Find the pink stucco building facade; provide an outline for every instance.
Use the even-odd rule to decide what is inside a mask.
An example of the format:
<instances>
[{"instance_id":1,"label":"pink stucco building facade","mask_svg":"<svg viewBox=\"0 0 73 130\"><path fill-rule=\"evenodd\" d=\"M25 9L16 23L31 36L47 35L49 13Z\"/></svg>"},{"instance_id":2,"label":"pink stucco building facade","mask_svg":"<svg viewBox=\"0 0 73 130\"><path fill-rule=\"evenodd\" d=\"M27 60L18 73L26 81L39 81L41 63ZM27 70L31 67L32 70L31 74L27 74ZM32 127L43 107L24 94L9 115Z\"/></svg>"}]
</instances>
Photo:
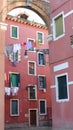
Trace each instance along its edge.
<instances>
[{"instance_id":1,"label":"pink stucco building facade","mask_svg":"<svg viewBox=\"0 0 73 130\"><path fill-rule=\"evenodd\" d=\"M73 42L73 6L73 1L71 0L66 0L62 1L60 0L56 1L50 0L50 4L51 18L51 34L53 35L52 39L49 43L50 51L50 65L51 79L51 83L52 101L52 118L53 128L67 128L70 130L70 128L73 128L73 92L73 56L73 50L72 46Z\"/></svg>"},{"instance_id":2,"label":"pink stucco building facade","mask_svg":"<svg viewBox=\"0 0 73 130\"><path fill-rule=\"evenodd\" d=\"M23 19L25 18L19 18L8 16L6 20L7 25L8 24L6 33L5 38L5 121L6 127L9 127L9 125L13 127L17 126L21 126L21 127L25 125L28 126L44 126L51 125L51 101L50 82L50 78L49 59L49 49L48 42L46 38L48 34L48 31L46 26L25 20ZM29 46L28 44L29 42Z\"/></svg>"}]
</instances>

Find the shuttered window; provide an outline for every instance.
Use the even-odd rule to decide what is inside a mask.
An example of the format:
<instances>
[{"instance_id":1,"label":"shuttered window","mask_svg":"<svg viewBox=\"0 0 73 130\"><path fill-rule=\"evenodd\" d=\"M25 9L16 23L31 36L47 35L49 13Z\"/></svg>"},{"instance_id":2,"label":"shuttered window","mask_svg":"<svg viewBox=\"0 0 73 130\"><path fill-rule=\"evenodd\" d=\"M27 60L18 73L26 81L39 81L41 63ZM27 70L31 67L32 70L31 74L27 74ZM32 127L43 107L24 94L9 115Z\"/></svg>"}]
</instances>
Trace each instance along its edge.
<instances>
[{"instance_id":1,"label":"shuttered window","mask_svg":"<svg viewBox=\"0 0 73 130\"><path fill-rule=\"evenodd\" d=\"M64 16L63 15L65 14L62 13L60 14L54 18L53 19L53 25L54 23L53 28L54 39L59 38L63 36L64 36L65 29L64 26Z\"/></svg>"},{"instance_id":2,"label":"shuttered window","mask_svg":"<svg viewBox=\"0 0 73 130\"><path fill-rule=\"evenodd\" d=\"M19 28L16 26L11 25L11 38L15 38L18 39L19 37Z\"/></svg>"},{"instance_id":3,"label":"shuttered window","mask_svg":"<svg viewBox=\"0 0 73 130\"><path fill-rule=\"evenodd\" d=\"M20 85L20 74L12 73L10 75L10 86L13 87L19 87Z\"/></svg>"},{"instance_id":4,"label":"shuttered window","mask_svg":"<svg viewBox=\"0 0 73 130\"><path fill-rule=\"evenodd\" d=\"M62 15L60 16L59 17L55 19L55 23L56 31L56 37L57 37L63 34L63 19Z\"/></svg>"}]
</instances>

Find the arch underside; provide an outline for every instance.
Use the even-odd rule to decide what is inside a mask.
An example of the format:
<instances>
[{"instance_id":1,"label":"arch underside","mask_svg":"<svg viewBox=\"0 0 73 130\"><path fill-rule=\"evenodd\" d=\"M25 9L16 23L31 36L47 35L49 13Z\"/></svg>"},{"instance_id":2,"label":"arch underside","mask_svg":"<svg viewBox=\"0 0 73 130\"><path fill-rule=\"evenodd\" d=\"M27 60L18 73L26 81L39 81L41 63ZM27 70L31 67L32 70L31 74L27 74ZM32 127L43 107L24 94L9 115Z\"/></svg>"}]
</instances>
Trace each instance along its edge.
<instances>
[{"instance_id":1,"label":"arch underside","mask_svg":"<svg viewBox=\"0 0 73 130\"><path fill-rule=\"evenodd\" d=\"M2 11L2 16L0 16L0 20L1 18L3 22L4 21L6 17L8 12L16 8L26 8L34 11L35 12L42 18L46 25L49 31L50 31L50 7L48 6L50 6L49 2L47 2L44 0L40 1L42 0L29 0L28 4L26 1L27 0L23 1L25 0L21 0L21 3L20 0L7 0L7 4L6 5Z\"/></svg>"}]
</instances>

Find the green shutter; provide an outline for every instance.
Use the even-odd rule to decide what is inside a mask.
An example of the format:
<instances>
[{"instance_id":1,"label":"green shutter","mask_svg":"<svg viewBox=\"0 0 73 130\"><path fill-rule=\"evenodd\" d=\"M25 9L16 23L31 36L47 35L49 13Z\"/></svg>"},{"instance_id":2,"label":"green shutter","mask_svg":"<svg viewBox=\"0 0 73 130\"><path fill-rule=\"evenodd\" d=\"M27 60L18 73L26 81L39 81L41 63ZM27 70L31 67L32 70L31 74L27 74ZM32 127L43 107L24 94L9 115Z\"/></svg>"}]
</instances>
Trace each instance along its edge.
<instances>
[{"instance_id":1,"label":"green shutter","mask_svg":"<svg viewBox=\"0 0 73 130\"><path fill-rule=\"evenodd\" d=\"M20 74L17 74L17 87L21 86L20 85Z\"/></svg>"},{"instance_id":2,"label":"green shutter","mask_svg":"<svg viewBox=\"0 0 73 130\"><path fill-rule=\"evenodd\" d=\"M12 74L9 75L10 86L12 86Z\"/></svg>"},{"instance_id":3,"label":"green shutter","mask_svg":"<svg viewBox=\"0 0 73 130\"><path fill-rule=\"evenodd\" d=\"M12 27L12 37L17 38L17 27Z\"/></svg>"},{"instance_id":4,"label":"green shutter","mask_svg":"<svg viewBox=\"0 0 73 130\"><path fill-rule=\"evenodd\" d=\"M19 87L20 85L20 74L12 74L14 73L10 74L10 86L13 87Z\"/></svg>"},{"instance_id":5,"label":"green shutter","mask_svg":"<svg viewBox=\"0 0 73 130\"><path fill-rule=\"evenodd\" d=\"M56 31L56 37L57 37L63 34L63 19L62 15L60 16L59 17L55 19L55 23Z\"/></svg>"}]
</instances>

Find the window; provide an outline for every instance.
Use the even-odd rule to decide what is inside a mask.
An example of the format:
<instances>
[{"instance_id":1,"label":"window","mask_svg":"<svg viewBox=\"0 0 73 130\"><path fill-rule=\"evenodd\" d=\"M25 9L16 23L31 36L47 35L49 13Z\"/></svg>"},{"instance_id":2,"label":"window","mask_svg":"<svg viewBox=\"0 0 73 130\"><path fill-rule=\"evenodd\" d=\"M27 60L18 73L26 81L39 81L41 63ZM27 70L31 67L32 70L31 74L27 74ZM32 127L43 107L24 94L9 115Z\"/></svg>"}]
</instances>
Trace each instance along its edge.
<instances>
[{"instance_id":1,"label":"window","mask_svg":"<svg viewBox=\"0 0 73 130\"><path fill-rule=\"evenodd\" d=\"M59 16L55 17L53 21L54 23L54 31L53 29L54 33L54 39L55 39L64 35L64 22L63 15L62 12Z\"/></svg>"},{"instance_id":2,"label":"window","mask_svg":"<svg viewBox=\"0 0 73 130\"><path fill-rule=\"evenodd\" d=\"M30 51L34 51L34 47L37 45L34 44L36 44L34 40L35 39L30 39L29 37L28 42L31 42L32 46L29 50Z\"/></svg>"},{"instance_id":3,"label":"window","mask_svg":"<svg viewBox=\"0 0 73 130\"><path fill-rule=\"evenodd\" d=\"M37 39L40 43L40 44L44 43L44 34L41 32L37 32Z\"/></svg>"},{"instance_id":4,"label":"window","mask_svg":"<svg viewBox=\"0 0 73 130\"><path fill-rule=\"evenodd\" d=\"M61 101L62 100L68 100L68 90L67 79L67 75L60 75L62 76L57 76L56 81L57 79L56 83L57 81L57 100Z\"/></svg>"},{"instance_id":5,"label":"window","mask_svg":"<svg viewBox=\"0 0 73 130\"><path fill-rule=\"evenodd\" d=\"M40 115L46 115L47 111L46 113L46 100L42 100L44 99L40 100Z\"/></svg>"},{"instance_id":6,"label":"window","mask_svg":"<svg viewBox=\"0 0 73 130\"><path fill-rule=\"evenodd\" d=\"M70 44L73 45L73 35L71 35L70 38Z\"/></svg>"},{"instance_id":7,"label":"window","mask_svg":"<svg viewBox=\"0 0 73 130\"><path fill-rule=\"evenodd\" d=\"M18 39L19 37L19 28L17 26L11 25L11 38L13 38Z\"/></svg>"},{"instance_id":8,"label":"window","mask_svg":"<svg viewBox=\"0 0 73 130\"><path fill-rule=\"evenodd\" d=\"M10 115L13 116L18 116L19 114L19 100L17 99L11 99L10 102L11 100L10 105L10 109L11 107L10 111Z\"/></svg>"},{"instance_id":9,"label":"window","mask_svg":"<svg viewBox=\"0 0 73 130\"><path fill-rule=\"evenodd\" d=\"M28 62L28 66L29 66L28 70L29 70L28 74L31 75L36 75L36 66L35 62L31 61L32 62Z\"/></svg>"},{"instance_id":10,"label":"window","mask_svg":"<svg viewBox=\"0 0 73 130\"><path fill-rule=\"evenodd\" d=\"M41 65L45 65L45 54L41 53L38 53L38 64Z\"/></svg>"},{"instance_id":11,"label":"window","mask_svg":"<svg viewBox=\"0 0 73 130\"><path fill-rule=\"evenodd\" d=\"M35 100L37 98L36 91L36 87L32 85L28 87L28 92L29 100Z\"/></svg>"},{"instance_id":12,"label":"window","mask_svg":"<svg viewBox=\"0 0 73 130\"><path fill-rule=\"evenodd\" d=\"M46 77L44 76L38 76L38 85L39 89L45 89L46 87Z\"/></svg>"},{"instance_id":13,"label":"window","mask_svg":"<svg viewBox=\"0 0 73 130\"><path fill-rule=\"evenodd\" d=\"M11 73L9 74L10 78L10 86L13 87L19 87L20 85L20 74L18 73L19 74L15 73Z\"/></svg>"}]
</instances>

